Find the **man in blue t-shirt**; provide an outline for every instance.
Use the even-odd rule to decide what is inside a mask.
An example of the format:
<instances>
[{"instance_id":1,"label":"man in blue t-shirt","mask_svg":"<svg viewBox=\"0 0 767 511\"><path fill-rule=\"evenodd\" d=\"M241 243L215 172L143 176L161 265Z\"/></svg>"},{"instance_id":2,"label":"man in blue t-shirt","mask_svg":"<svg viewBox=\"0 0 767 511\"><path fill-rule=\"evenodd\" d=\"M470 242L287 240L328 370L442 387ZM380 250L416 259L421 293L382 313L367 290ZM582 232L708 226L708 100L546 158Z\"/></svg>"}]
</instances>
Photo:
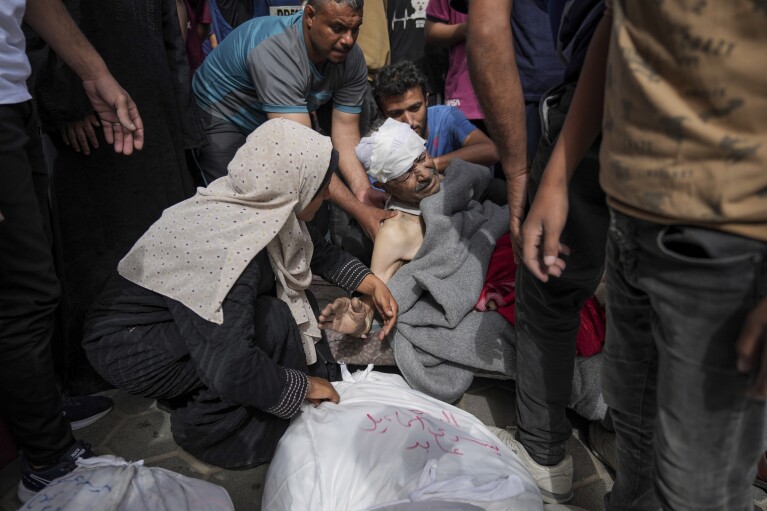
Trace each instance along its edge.
<instances>
[{"instance_id":1,"label":"man in blue t-shirt","mask_svg":"<svg viewBox=\"0 0 767 511\"><path fill-rule=\"evenodd\" d=\"M457 108L442 106L427 108L425 76L413 62L405 60L378 70L374 83L374 94L377 103L383 114L410 125L422 137L428 139L427 148L438 171L443 172L451 160L455 158L482 165L491 165L498 161L495 145L485 134L468 121ZM332 224L336 230L331 235L332 242L365 262L369 262L373 248L373 242L361 235L359 227L342 212L333 209ZM505 181L493 180L480 200L487 199L500 204L505 204Z\"/></svg>"},{"instance_id":2,"label":"man in blue t-shirt","mask_svg":"<svg viewBox=\"0 0 767 511\"><path fill-rule=\"evenodd\" d=\"M454 107L438 105L427 108L426 87L426 78L413 62L405 60L379 70L374 81L374 93L375 99L383 115L408 124L422 137L427 139L427 150L432 157L438 172L443 172L451 160L456 158L473 163L488 166L495 164L499 160L494 143L480 130L471 123L460 110Z\"/></svg>"},{"instance_id":3,"label":"man in blue t-shirt","mask_svg":"<svg viewBox=\"0 0 767 511\"><path fill-rule=\"evenodd\" d=\"M367 79L367 69L361 49L355 44L363 14L362 0L310 0L303 11L291 16L268 16L247 21L232 31L207 58L194 75L193 88L196 100L203 112L203 121L208 143L200 155L199 162L206 182L227 175L227 166L249 133L268 119L282 116L311 127L311 114L324 104L333 100L331 139L340 156L339 169L353 195L335 175L330 184L331 199L355 218L370 237L374 237L382 220L391 216L382 209L384 197L382 193L371 188L365 173L355 155L354 148L359 141L359 116Z\"/></svg>"}]
</instances>

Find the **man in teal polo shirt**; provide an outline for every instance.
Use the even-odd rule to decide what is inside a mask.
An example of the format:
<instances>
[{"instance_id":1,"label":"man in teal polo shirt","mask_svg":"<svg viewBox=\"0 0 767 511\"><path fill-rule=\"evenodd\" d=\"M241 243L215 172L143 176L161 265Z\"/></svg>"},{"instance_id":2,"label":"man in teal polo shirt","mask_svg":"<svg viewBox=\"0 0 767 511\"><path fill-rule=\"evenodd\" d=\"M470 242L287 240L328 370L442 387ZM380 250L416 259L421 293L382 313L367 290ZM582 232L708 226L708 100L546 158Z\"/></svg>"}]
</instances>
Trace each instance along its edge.
<instances>
[{"instance_id":1,"label":"man in teal polo shirt","mask_svg":"<svg viewBox=\"0 0 767 511\"><path fill-rule=\"evenodd\" d=\"M333 102L331 138L340 155L339 168L352 194L337 177L331 181L331 199L359 221L368 235L374 237L382 220L391 215L382 210L383 194L372 189L364 172L354 153L354 148L359 141L359 116L367 79L367 69L361 49L355 44L363 14L363 0L310 0L303 12L287 17L274 16L257 18L242 24L229 34L208 57L194 76L193 87L197 102L202 109L208 144L201 153L199 162L206 182L226 175L229 162L250 133L268 119L282 116L311 127L310 114L329 101Z\"/></svg>"}]
</instances>

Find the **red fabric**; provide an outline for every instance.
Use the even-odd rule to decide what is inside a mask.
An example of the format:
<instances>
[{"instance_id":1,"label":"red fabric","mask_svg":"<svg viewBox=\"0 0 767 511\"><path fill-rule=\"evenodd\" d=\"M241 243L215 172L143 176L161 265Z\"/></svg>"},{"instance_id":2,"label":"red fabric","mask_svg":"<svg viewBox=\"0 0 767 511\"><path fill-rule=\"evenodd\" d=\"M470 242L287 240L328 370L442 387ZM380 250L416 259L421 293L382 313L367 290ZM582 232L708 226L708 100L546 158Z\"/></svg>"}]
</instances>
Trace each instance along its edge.
<instances>
[{"instance_id":1,"label":"red fabric","mask_svg":"<svg viewBox=\"0 0 767 511\"><path fill-rule=\"evenodd\" d=\"M515 321L515 283L516 267L509 235L505 234L499 238L494 252L491 258L485 282L475 309L482 311L488 310L488 302L494 301L498 312L513 325ZM601 352L605 340L606 324L606 317L605 310L593 296L586 301L580 313L581 319L581 325L576 340L576 351L579 356L591 356Z\"/></svg>"},{"instance_id":2,"label":"red fabric","mask_svg":"<svg viewBox=\"0 0 767 511\"><path fill-rule=\"evenodd\" d=\"M190 79L201 64L204 58L203 47L202 49L203 42L198 33L197 28L198 24L211 24L211 16L209 10L208 0L184 0L188 18L188 23L186 29L186 48L188 60L190 68Z\"/></svg>"},{"instance_id":3,"label":"red fabric","mask_svg":"<svg viewBox=\"0 0 767 511\"><path fill-rule=\"evenodd\" d=\"M763 484L759 486L764 488L767 483L767 453L763 453L758 464L757 479Z\"/></svg>"}]
</instances>

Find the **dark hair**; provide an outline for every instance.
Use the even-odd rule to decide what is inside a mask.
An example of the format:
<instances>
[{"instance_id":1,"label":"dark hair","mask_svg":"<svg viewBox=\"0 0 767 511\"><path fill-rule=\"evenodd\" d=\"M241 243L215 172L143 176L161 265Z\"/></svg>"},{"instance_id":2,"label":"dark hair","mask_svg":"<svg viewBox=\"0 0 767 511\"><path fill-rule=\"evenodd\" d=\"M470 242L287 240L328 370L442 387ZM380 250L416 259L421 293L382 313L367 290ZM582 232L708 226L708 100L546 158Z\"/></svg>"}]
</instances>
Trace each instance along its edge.
<instances>
[{"instance_id":1,"label":"dark hair","mask_svg":"<svg viewBox=\"0 0 767 511\"><path fill-rule=\"evenodd\" d=\"M364 5L364 0L309 0L305 3L315 8L315 10L329 3L333 2L340 5L346 5L350 7L355 10L363 9Z\"/></svg>"},{"instance_id":2,"label":"dark hair","mask_svg":"<svg viewBox=\"0 0 767 511\"><path fill-rule=\"evenodd\" d=\"M402 60L395 64L383 67L376 74L374 82L374 97L377 104L381 109L381 100L388 97L397 96L404 94L409 90L415 87L420 87L425 97L426 95L426 78L422 71L411 61L407 60Z\"/></svg>"},{"instance_id":3,"label":"dark hair","mask_svg":"<svg viewBox=\"0 0 767 511\"><path fill-rule=\"evenodd\" d=\"M379 114L371 121L369 126L364 136L369 137L374 135L381 127L385 123L388 118L383 115Z\"/></svg>"},{"instance_id":4,"label":"dark hair","mask_svg":"<svg viewBox=\"0 0 767 511\"><path fill-rule=\"evenodd\" d=\"M313 200L328 187L331 179L333 175L337 172L338 168L339 158L339 154L336 149L331 149L331 156L328 167L319 188L312 199Z\"/></svg>"}]
</instances>

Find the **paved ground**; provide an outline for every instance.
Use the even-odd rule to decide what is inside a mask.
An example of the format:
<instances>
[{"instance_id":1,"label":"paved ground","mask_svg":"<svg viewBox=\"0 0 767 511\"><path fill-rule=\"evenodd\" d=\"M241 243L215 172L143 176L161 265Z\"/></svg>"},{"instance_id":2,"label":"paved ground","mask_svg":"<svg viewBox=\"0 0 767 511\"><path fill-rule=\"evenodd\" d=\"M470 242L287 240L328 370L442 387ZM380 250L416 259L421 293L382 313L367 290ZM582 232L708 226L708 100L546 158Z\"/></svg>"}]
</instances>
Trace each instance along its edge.
<instances>
[{"instance_id":1,"label":"paved ground","mask_svg":"<svg viewBox=\"0 0 767 511\"><path fill-rule=\"evenodd\" d=\"M157 409L153 400L135 397L122 392L112 392L116 408L107 416L91 426L75 432L77 437L90 441L99 453L118 455L131 460L144 459L147 465L163 467L189 476L204 479L223 486L227 489L238 511L259 510L266 466L244 471L228 471L204 464L176 446L170 435L168 414ZM574 490L575 496L570 503L592 511L603 510L602 497L612 484L612 478L607 469L593 457L584 444L585 439L577 428L568 444L568 450L573 456L575 464ZM508 403L513 394L510 382L478 379L462 399L459 406L471 412L487 424L504 427L513 424L514 416ZM19 471L18 460L0 470L0 511L16 510L22 504L15 498ZM762 510L767 510L767 494L754 487L755 504Z\"/></svg>"},{"instance_id":2,"label":"paved ground","mask_svg":"<svg viewBox=\"0 0 767 511\"><path fill-rule=\"evenodd\" d=\"M168 414L158 409L154 401L129 395L123 392L109 391L115 402L115 408L111 413L93 425L75 432L75 436L90 442L98 453L117 455L129 460L145 459L146 465L163 467L188 476L200 478L221 485L227 489L238 511L252 511L259 510L267 466L243 471L228 471L202 463L176 446L171 437ZM573 455L575 468L574 485L575 498L569 503L593 511L603 510L603 495L612 487L612 477L606 468L594 457L586 446L585 432L576 427L567 446L569 452ZM472 413L486 424L504 427L514 425L513 382L478 378L457 405ZM17 510L21 504L15 497L19 474L19 462L17 460L0 470L0 511ZM760 509L767 511L767 494L754 486L755 505ZM318 299L321 303L329 294L320 289ZM576 426L585 427L574 420Z\"/></svg>"},{"instance_id":3,"label":"paved ground","mask_svg":"<svg viewBox=\"0 0 767 511\"><path fill-rule=\"evenodd\" d=\"M144 459L147 465L163 467L189 476L201 478L222 485L228 490L237 510L258 510L267 467L243 471L228 471L204 464L176 446L171 437L168 414L158 409L153 400L135 397L125 393L112 391L111 394L115 401L115 408L110 414L91 426L75 432L76 437L88 440L100 454L114 454L130 460ZM579 439L580 433L576 431L568 446L575 459L575 498L572 503L593 510L602 509L601 498L612 483L612 479L602 465L588 452ZM462 399L459 406L470 411L486 424L504 427L513 424L512 408L507 404L513 391L509 383L483 379L477 381ZM16 509L20 505L15 496L15 485L18 480L18 460L0 471L0 490L4 497L0 502L1 511Z\"/></svg>"}]
</instances>

